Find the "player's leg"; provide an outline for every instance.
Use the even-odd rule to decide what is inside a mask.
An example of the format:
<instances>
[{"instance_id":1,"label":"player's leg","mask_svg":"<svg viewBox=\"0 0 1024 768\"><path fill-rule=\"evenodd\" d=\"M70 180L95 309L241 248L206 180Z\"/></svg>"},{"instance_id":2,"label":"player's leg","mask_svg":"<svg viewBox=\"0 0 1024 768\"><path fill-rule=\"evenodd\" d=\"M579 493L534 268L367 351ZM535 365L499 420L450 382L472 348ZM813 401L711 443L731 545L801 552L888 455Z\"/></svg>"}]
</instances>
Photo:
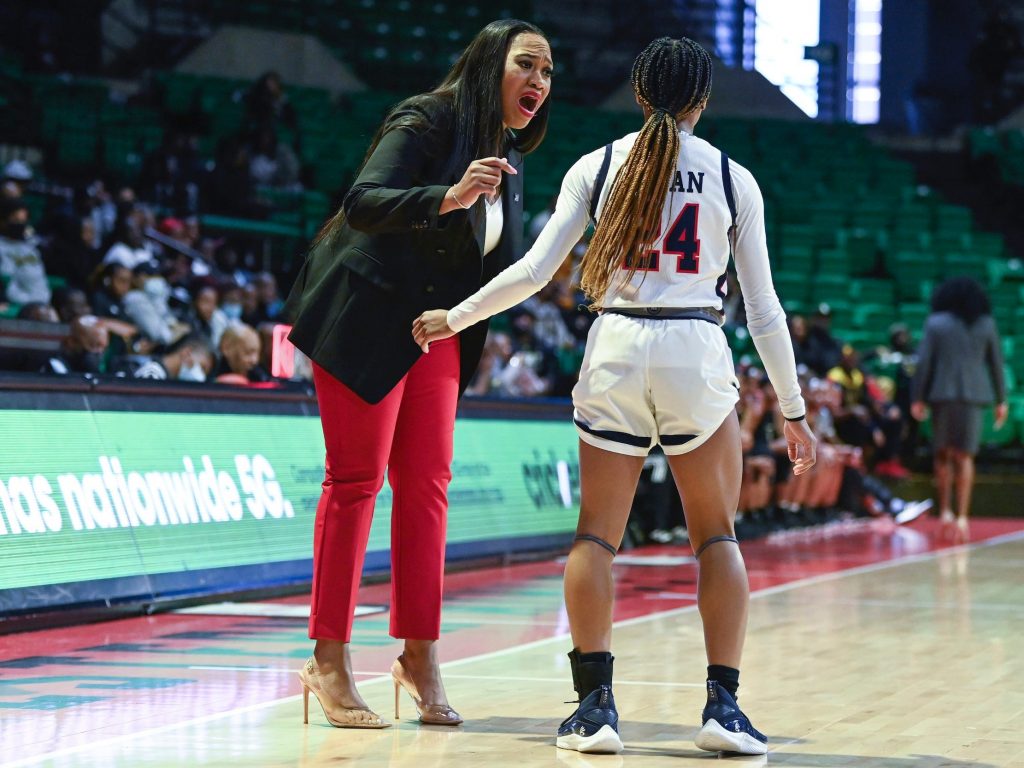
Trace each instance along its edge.
<instances>
[{"instance_id":1,"label":"player's leg","mask_svg":"<svg viewBox=\"0 0 1024 768\"><path fill-rule=\"evenodd\" d=\"M970 507L975 476L975 466L974 457L968 452L958 450L953 453L953 460L955 479L957 503L957 522L956 538L963 542L968 536Z\"/></svg>"},{"instance_id":2,"label":"player's leg","mask_svg":"<svg viewBox=\"0 0 1024 768\"><path fill-rule=\"evenodd\" d=\"M952 504L953 479L952 462L952 450L945 447L936 447L933 463L937 497L941 523L947 534L951 533L948 527L953 525L955 521Z\"/></svg>"},{"instance_id":3,"label":"player's leg","mask_svg":"<svg viewBox=\"0 0 1024 768\"><path fill-rule=\"evenodd\" d=\"M749 588L745 566L735 537L733 525L741 474L740 437L736 413L731 412L708 440L690 452L669 456L668 460L680 492L686 516L691 545L698 560L698 606L703 624L708 664L708 703L704 711L703 726L696 741L698 747L715 751L735 751L750 754L766 753L767 739L754 728L736 705L735 699L747 621Z\"/></svg>"},{"instance_id":4,"label":"player's leg","mask_svg":"<svg viewBox=\"0 0 1024 768\"><path fill-rule=\"evenodd\" d=\"M610 650L613 599L614 595L611 568L614 556L606 544L617 550L621 542L644 461L643 457L614 453L580 441L581 504L577 535L567 561L564 586L566 605L574 647L585 653Z\"/></svg>"},{"instance_id":5,"label":"player's leg","mask_svg":"<svg viewBox=\"0 0 1024 768\"><path fill-rule=\"evenodd\" d=\"M579 697L580 707L560 726L556 743L559 747L586 752L619 752L623 748L617 732L617 715L611 689L612 678L611 633L614 588L612 576L612 562L623 536L644 458L607 451L580 441L581 505L577 534L566 564L564 585L566 605L574 648L570 655L574 686Z\"/></svg>"}]
</instances>

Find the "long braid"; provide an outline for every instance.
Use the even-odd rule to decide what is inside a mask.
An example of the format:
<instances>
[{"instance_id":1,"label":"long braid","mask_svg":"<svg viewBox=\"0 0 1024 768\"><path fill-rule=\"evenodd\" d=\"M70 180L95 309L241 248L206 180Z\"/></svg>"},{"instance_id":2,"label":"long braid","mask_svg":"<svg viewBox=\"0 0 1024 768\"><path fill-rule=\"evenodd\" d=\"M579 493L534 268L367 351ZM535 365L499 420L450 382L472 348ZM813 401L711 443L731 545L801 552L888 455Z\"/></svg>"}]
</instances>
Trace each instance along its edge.
<instances>
[{"instance_id":1,"label":"long braid","mask_svg":"<svg viewBox=\"0 0 1024 768\"><path fill-rule=\"evenodd\" d=\"M670 184L678 161L679 143L677 120L706 102L711 88L711 58L703 47L688 38L676 39L664 37L651 42L637 58L632 69L632 85L640 103L651 111L615 180L598 226L582 263L581 286L595 309L599 308L616 273L625 265L627 272L622 281L624 286L631 280L658 238L665 194Z\"/></svg>"}]
</instances>

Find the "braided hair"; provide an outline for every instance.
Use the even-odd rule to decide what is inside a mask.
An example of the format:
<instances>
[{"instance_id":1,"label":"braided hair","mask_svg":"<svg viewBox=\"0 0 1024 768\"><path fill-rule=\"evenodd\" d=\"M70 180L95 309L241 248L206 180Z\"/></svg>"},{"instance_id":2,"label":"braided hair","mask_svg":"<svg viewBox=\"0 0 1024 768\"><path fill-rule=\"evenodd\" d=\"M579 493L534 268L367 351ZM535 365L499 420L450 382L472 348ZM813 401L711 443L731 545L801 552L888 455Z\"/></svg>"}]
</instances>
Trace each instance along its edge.
<instances>
[{"instance_id":1,"label":"braided hair","mask_svg":"<svg viewBox=\"0 0 1024 768\"><path fill-rule=\"evenodd\" d=\"M628 271L622 283L628 283L643 263L659 235L665 193L669 186L678 161L679 145L677 121L706 102L711 90L712 63L708 52L699 44L687 38L674 39L663 36L651 42L635 60L632 71L632 84L638 100L650 113L613 184L599 224L582 263L581 286L595 309L599 308L616 272L624 266Z\"/></svg>"}]
</instances>

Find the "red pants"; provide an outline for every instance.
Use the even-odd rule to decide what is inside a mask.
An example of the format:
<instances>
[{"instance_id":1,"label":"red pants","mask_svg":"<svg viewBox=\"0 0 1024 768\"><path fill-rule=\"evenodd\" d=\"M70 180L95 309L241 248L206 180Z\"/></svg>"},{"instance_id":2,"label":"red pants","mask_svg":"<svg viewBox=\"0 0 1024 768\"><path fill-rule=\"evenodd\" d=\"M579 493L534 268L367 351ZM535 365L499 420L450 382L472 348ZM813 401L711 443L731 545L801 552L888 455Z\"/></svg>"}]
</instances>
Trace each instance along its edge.
<instances>
[{"instance_id":1,"label":"red pants","mask_svg":"<svg viewBox=\"0 0 1024 768\"><path fill-rule=\"evenodd\" d=\"M314 366L314 377L326 447L326 475L315 521L312 601L309 634L311 638L349 641L375 500L383 485L385 466L393 493L391 553L392 581L390 633L393 637L429 640L439 637L444 565L448 484L451 478L454 426L459 384L459 346L457 336L432 345L383 401L371 406L319 366Z\"/></svg>"}]
</instances>

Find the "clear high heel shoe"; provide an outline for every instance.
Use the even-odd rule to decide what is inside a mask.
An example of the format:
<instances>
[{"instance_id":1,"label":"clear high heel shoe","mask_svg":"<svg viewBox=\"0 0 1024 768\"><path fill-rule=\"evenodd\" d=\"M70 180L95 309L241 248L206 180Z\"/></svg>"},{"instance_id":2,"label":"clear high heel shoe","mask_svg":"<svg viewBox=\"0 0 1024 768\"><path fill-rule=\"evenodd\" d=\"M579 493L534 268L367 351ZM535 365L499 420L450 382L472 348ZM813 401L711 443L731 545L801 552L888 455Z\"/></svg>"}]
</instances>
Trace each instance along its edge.
<instances>
[{"instance_id":1,"label":"clear high heel shoe","mask_svg":"<svg viewBox=\"0 0 1024 768\"><path fill-rule=\"evenodd\" d=\"M413 700L422 723L455 726L461 724L463 720L460 715L447 704L431 704L422 702L414 682L403 664L402 656L399 656L393 664L391 670L395 692L395 719L399 720L399 709L400 691L403 687Z\"/></svg>"},{"instance_id":2,"label":"clear high heel shoe","mask_svg":"<svg viewBox=\"0 0 1024 768\"><path fill-rule=\"evenodd\" d=\"M335 703L323 689L315 659L311 656L298 674L303 687L304 724L308 724L308 699L311 691L320 704L326 718L332 726L342 728L356 728L377 729L390 727L391 723L385 721L373 711L365 708L347 708Z\"/></svg>"},{"instance_id":3,"label":"clear high heel shoe","mask_svg":"<svg viewBox=\"0 0 1024 768\"><path fill-rule=\"evenodd\" d=\"M942 538L951 541L955 538L956 530L956 517L951 509L943 509L940 514L940 534Z\"/></svg>"},{"instance_id":4,"label":"clear high heel shoe","mask_svg":"<svg viewBox=\"0 0 1024 768\"><path fill-rule=\"evenodd\" d=\"M968 518L965 516L958 516L956 520L956 527L954 535L954 541L960 544L967 543L970 539L970 528Z\"/></svg>"}]
</instances>

